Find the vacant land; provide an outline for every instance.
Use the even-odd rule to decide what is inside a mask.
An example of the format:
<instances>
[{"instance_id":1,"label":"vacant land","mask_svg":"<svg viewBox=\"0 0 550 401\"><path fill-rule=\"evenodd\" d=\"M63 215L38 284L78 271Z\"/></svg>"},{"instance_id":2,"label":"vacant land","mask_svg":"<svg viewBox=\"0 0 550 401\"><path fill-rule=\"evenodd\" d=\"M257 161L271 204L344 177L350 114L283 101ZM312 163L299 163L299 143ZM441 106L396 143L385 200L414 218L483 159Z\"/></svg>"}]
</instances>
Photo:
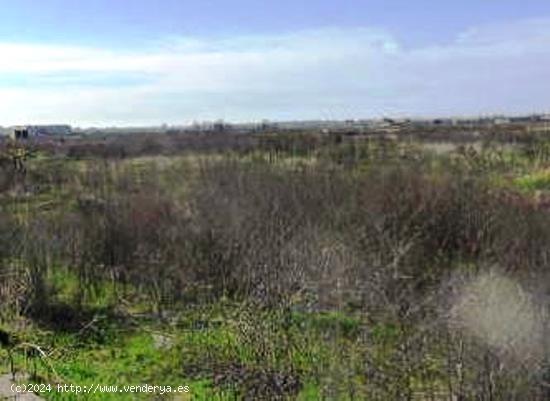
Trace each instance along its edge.
<instances>
[{"instance_id":1,"label":"vacant land","mask_svg":"<svg viewBox=\"0 0 550 401\"><path fill-rule=\"evenodd\" d=\"M190 386L187 394L118 393L86 394L45 392L40 395L49 400L393 400L547 400L550 396L549 314L550 207L550 144L543 135L502 128L488 132L420 130L390 135L377 134L298 132L239 135L232 133L114 136L23 144L30 156L17 170L9 159L8 143L3 144L0 177L0 337L3 374L14 371L25 383L90 386L135 385Z\"/></svg>"}]
</instances>

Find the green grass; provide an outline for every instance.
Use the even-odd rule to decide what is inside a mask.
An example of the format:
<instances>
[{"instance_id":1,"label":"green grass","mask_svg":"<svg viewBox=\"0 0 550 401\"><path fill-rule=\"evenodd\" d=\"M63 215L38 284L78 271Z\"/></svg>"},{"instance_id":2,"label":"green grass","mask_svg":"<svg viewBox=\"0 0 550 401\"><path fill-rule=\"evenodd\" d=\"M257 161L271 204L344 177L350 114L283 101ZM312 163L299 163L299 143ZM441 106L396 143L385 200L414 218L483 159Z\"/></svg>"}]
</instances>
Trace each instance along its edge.
<instances>
[{"instance_id":1,"label":"green grass","mask_svg":"<svg viewBox=\"0 0 550 401\"><path fill-rule=\"evenodd\" d=\"M359 371L362 354L369 352L359 341L358 330L361 320L343 313L303 314L294 313L287 329L281 330L283 314L263 311L251 311L252 319L243 322L242 310L228 305L216 305L209 309L199 311L189 310L182 313L179 323L174 326L143 321L132 324L106 320L98 321L96 329L105 331L100 343L95 336L83 336L77 333L67 334L50 332L32 328L24 334L24 340L38 344L50 353L48 361L55 369L64 383L82 386L105 385L136 385L143 384L179 386L188 385L194 400L234 400L234 394L227 389L223 392L213 387L211 380L217 370L232 364L243 366L252 371L265 369L283 372L298 371L303 386L297 399L303 401L318 400L321 393L326 391L334 377L340 377L343 400L347 400L344 387L351 381L358 386L364 385L362 377L355 375L348 377L346 372ZM55 391L44 395L47 400L139 400L152 399L150 394L106 394L99 395L59 393ZM380 325L375 328L377 342L391 344L396 333L394 328ZM38 375L46 382L55 382L54 376L45 364L38 364ZM17 353L16 365L20 370L26 368L23 353ZM168 339L166 344L159 345L158 338ZM225 317L220 319L219 310L225 311Z\"/></svg>"},{"instance_id":2,"label":"green grass","mask_svg":"<svg viewBox=\"0 0 550 401\"><path fill-rule=\"evenodd\" d=\"M527 192L540 191L550 190L550 170L544 169L545 170L534 171L530 173L517 178L514 181L515 185L520 189Z\"/></svg>"}]
</instances>

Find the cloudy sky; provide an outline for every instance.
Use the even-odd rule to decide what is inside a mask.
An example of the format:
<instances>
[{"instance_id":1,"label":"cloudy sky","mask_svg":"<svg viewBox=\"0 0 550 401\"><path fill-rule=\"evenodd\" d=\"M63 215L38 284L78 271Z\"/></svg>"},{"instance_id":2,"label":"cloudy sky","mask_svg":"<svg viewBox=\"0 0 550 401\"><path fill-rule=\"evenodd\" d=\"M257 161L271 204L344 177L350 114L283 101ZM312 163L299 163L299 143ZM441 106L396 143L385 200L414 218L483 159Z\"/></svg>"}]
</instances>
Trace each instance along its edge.
<instances>
[{"instance_id":1,"label":"cloudy sky","mask_svg":"<svg viewBox=\"0 0 550 401\"><path fill-rule=\"evenodd\" d=\"M116 0L0 0L0 125L64 122L81 126L177 124L221 118L231 121L310 119L339 119L390 116L426 116L550 112L550 2L546 0L473 0L451 1L419 0Z\"/></svg>"}]
</instances>

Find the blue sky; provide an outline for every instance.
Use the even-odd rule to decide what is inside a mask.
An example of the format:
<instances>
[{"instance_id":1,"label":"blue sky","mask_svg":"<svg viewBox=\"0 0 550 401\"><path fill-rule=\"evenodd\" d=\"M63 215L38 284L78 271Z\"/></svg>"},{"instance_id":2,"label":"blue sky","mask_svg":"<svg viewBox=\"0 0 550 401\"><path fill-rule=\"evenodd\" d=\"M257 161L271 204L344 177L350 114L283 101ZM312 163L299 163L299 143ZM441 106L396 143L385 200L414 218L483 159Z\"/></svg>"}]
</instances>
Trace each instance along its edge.
<instances>
[{"instance_id":1,"label":"blue sky","mask_svg":"<svg viewBox=\"0 0 550 401\"><path fill-rule=\"evenodd\" d=\"M265 119L358 118L396 115L425 116L550 111L550 3L546 0L465 0L460 2L423 0L258 1L186 0L90 0L86 1L52 0L0 0L0 124L66 122L76 125L121 125L178 124L220 118L236 121Z\"/></svg>"}]
</instances>

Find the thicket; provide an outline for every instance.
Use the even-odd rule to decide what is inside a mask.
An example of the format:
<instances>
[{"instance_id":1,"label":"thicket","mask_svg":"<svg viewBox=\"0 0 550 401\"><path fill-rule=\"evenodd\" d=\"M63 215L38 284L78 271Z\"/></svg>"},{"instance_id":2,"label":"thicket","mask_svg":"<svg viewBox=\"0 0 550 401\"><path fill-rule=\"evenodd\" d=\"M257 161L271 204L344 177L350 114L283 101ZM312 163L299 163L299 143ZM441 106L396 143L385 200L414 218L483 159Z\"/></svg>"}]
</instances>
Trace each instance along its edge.
<instances>
[{"instance_id":1,"label":"thicket","mask_svg":"<svg viewBox=\"0 0 550 401\"><path fill-rule=\"evenodd\" d=\"M80 165L76 144L35 169L29 168L24 178L4 169L0 218L0 311L5 322L22 315L64 331L74 329L100 293L109 292L107 306L114 309L124 302L145 302L155 314L230 301L245 306L251 314L246 327L255 335L282 341L291 349L298 316L335 312L359 317L362 324L344 333L341 328L328 336L342 347L350 347L357 356L345 365L307 372L324 384L330 377L341 384L325 391L325 399L409 400L414 399L503 400L542 400L548 398L546 345L547 269L550 252L550 213L522 195L492 185L488 167L501 168L504 161L461 154L434 156L410 144L376 139L359 144L337 140L330 146L314 135L281 143L263 139L246 151L247 156L267 153L269 157L248 157L234 152L216 153L197 153L195 158L177 158L167 166L153 159L144 164L123 157L95 158ZM503 314L499 307L507 298L523 302L515 314ZM60 297L59 275L78 287L69 297ZM284 370L301 377L304 368L289 362ZM488 326L482 323L498 312L503 316ZM269 318L280 331L276 338L270 334ZM522 321L528 333L514 327ZM312 162L290 158L299 156ZM280 399L267 394L265 399Z\"/></svg>"}]
</instances>

